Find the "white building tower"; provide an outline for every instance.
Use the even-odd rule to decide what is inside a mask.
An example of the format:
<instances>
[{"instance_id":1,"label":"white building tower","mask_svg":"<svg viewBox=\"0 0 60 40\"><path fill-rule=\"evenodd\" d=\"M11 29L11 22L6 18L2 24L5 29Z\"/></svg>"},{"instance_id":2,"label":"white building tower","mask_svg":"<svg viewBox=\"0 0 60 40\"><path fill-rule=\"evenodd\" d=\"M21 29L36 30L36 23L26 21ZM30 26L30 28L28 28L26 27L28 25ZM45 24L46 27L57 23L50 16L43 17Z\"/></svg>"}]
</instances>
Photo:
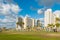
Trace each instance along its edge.
<instances>
[{"instance_id":1,"label":"white building tower","mask_svg":"<svg viewBox=\"0 0 60 40\"><path fill-rule=\"evenodd\" d=\"M48 25L48 24L52 24L53 22L53 17L52 10L51 9L47 9L45 12L44 20L44 24L46 28Z\"/></svg>"},{"instance_id":2,"label":"white building tower","mask_svg":"<svg viewBox=\"0 0 60 40\"><path fill-rule=\"evenodd\" d=\"M24 29L25 29L29 27L34 27L35 25L35 21L32 17L31 19L27 14L24 19Z\"/></svg>"},{"instance_id":3,"label":"white building tower","mask_svg":"<svg viewBox=\"0 0 60 40\"><path fill-rule=\"evenodd\" d=\"M23 26L23 24L20 24L23 22L23 18L22 17L18 17L17 19L16 17L16 30L21 30Z\"/></svg>"},{"instance_id":4,"label":"white building tower","mask_svg":"<svg viewBox=\"0 0 60 40\"><path fill-rule=\"evenodd\" d=\"M35 19L32 18L32 27L35 27Z\"/></svg>"}]
</instances>

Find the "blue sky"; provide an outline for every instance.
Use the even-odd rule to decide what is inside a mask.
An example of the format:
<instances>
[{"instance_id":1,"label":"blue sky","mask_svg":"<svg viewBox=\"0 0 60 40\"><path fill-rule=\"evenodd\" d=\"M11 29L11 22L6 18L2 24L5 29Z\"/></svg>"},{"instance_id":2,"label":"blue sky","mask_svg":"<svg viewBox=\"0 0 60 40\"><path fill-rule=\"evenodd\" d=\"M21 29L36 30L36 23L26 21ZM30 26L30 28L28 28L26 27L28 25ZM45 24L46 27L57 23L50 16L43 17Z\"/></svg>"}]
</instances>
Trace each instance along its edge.
<instances>
[{"instance_id":1,"label":"blue sky","mask_svg":"<svg viewBox=\"0 0 60 40\"><path fill-rule=\"evenodd\" d=\"M49 0L46 0L46 2L44 2L44 0L39 0L37 1L37 0L15 0L15 1L19 5L20 8L24 9L21 12L19 12L19 15L25 16L27 14L30 15L32 18L37 18L38 19L38 18L42 18L44 15L43 14L39 14L37 12L38 10L43 8L43 9L48 9L48 8L51 8L54 12L55 10L60 10L60 3L58 3L59 0L56 0L56 3L55 0L52 1L52 0L49 2ZM44 3L41 3L43 1ZM51 3L53 3L51 4ZM47 3L46 3L47 2ZM49 3L48 2L49 2ZM45 4L44 3L45 3Z\"/></svg>"},{"instance_id":2,"label":"blue sky","mask_svg":"<svg viewBox=\"0 0 60 40\"><path fill-rule=\"evenodd\" d=\"M27 15L28 15L32 18L39 19L41 18L42 20L44 18L44 14L45 10L51 8L53 12L57 10L60 10L60 0L0 0L0 27L5 26L7 26L8 28L9 24L11 28L12 26L15 27L16 26L15 21L16 23L16 17L19 16L23 16L23 17ZM2 4L2 5L1 6L1 4Z\"/></svg>"},{"instance_id":3,"label":"blue sky","mask_svg":"<svg viewBox=\"0 0 60 40\"><path fill-rule=\"evenodd\" d=\"M43 8L43 6L39 6L37 2L34 1L36 0L17 0L19 1L16 0L17 4L21 7L20 8L24 9L20 12L19 11L19 15L25 16L27 14L33 18L39 18L43 16L42 14L40 15L38 15L37 11L39 8Z\"/></svg>"}]
</instances>

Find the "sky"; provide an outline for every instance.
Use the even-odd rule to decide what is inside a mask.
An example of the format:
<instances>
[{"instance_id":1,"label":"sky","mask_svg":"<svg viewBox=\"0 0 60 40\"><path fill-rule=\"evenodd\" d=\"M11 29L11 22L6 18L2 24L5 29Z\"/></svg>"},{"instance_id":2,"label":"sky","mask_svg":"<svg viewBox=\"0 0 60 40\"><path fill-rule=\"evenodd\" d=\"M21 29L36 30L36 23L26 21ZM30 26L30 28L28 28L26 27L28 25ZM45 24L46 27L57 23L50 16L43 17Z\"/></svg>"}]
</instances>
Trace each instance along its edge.
<instances>
[{"instance_id":1,"label":"sky","mask_svg":"<svg viewBox=\"0 0 60 40\"><path fill-rule=\"evenodd\" d=\"M29 15L31 18L43 20L44 18L44 12L48 9L52 9L52 11L56 13L57 10L57 13L60 13L60 0L0 0L0 27L6 27L10 28L11 27L15 27L16 25L16 17L22 16L25 17L27 15Z\"/></svg>"}]
</instances>

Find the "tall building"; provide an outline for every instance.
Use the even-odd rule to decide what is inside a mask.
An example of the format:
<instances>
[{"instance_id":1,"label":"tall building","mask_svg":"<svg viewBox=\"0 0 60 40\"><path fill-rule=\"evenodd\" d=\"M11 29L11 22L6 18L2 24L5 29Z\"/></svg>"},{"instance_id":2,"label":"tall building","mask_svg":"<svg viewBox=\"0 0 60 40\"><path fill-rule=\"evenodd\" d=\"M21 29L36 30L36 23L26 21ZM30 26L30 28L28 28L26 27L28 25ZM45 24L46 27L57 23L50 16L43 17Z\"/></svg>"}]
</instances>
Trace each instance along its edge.
<instances>
[{"instance_id":1,"label":"tall building","mask_svg":"<svg viewBox=\"0 0 60 40\"><path fill-rule=\"evenodd\" d=\"M47 27L49 23L50 24L54 24L55 26L56 22L56 18L60 18L60 11L58 10L54 12L53 13L51 9L47 9L45 12L44 23L45 27ZM58 20L57 22L59 22Z\"/></svg>"},{"instance_id":2,"label":"tall building","mask_svg":"<svg viewBox=\"0 0 60 40\"><path fill-rule=\"evenodd\" d=\"M52 21L54 25L56 20L56 15L54 13L52 16Z\"/></svg>"},{"instance_id":3,"label":"tall building","mask_svg":"<svg viewBox=\"0 0 60 40\"><path fill-rule=\"evenodd\" d=\"M24 29L26 29L26 28L31 26L31 21L29 20L31 20L29 16L26 15L24 19Z\"/></svg>"},{"instance_id":4,"label":"tall building","mask_svg":"<svg viewBox=\"0 0 60 40\"><path fill-rule=\"evenodd\" d=\"M37 19L37 27L38 27L42 26L39 24L41 24L39 19L38 21Z\"/></svg>"},{"instance_id":5,"label":"tall building","mask_svg":"<svg viewBox=\"0 0 60 40\"><path fill-rule=\"evenodd\" d=\"M54 20L53 21L54 18L52 12L52 10L51 9L47 9L45 12L44 20L44 24L46 28L48 25L48 24L52 24Z\"/></svg>"},{"instance_id":6,"label":"tall building","mask_svg":"<svg viewBox=\"0 0 60 40\"><path fill-rule=\"evenodd\" d=\"M32 18L32 27L35 27L35 19Z\"/></svg>"},{"instance_id":7,"label":"tall building","mask_svg":"<svg viewBox=\"0 0 60 40\"><path fill-rule=\"evenodd\" d=\"M25 16L24 21L24 29L28 28L26 27L30 27L30 28L35 26L35 20L34 19L29 17L30 16Z\"/></svg>"},{"instance_id":8,"label":"tall building","mask_svg":"<svg viewBox=\"0 0 60 40\"><path fill-rule=\"evenodd\" d=\"M17 18L16 19L16 29L19 30L23 27L23 23L22 25L23 21L23 18L21 17Z\"/></svg>"}]
</instances>

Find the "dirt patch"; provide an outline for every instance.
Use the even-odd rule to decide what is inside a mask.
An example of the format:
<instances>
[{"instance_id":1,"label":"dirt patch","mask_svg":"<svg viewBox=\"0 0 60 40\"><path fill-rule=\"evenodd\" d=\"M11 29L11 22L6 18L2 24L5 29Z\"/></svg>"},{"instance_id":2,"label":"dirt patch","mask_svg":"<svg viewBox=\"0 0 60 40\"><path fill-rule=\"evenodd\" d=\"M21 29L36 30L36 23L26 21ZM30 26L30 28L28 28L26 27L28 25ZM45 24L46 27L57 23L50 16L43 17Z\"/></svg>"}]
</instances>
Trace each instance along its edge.
<instances>
[{"instance_id":1,"label":"dirt patch","mask_svg":"<svg viewBox=\"0 0 60 40\"><path fill-rule=\"evenodd\" d=\"M56 34L50 33L52 34L45 34L48 36L56 37L60 37L60 34Z\"/></svg>"}]
</instances>

